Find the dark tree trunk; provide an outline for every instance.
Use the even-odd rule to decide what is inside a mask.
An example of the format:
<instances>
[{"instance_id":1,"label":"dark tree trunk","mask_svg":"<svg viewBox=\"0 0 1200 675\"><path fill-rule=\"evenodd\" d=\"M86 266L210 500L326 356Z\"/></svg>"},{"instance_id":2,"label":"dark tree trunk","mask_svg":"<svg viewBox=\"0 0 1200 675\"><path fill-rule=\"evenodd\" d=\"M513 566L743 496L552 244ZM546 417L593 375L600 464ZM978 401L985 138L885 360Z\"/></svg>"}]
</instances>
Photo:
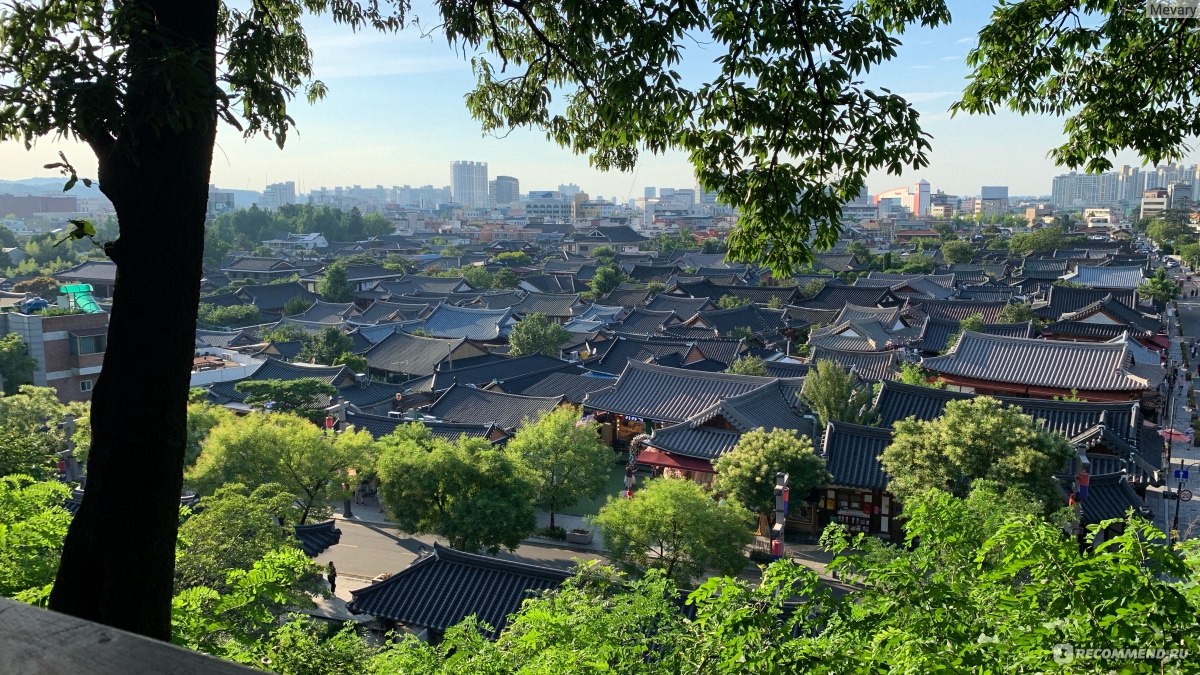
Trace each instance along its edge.
<instances>
[{"instance_id":1,"label":"dark tree trunk","mask_svg":"<svg viewBox=\"0 0 1200 675\"><path fill-rule=\"evenodd\" d=\"M170 609L186 429L186 410L198 303L208 182L215 134L215 84L216 0L144 0L137 5L146 11L148 29L130 31L129 52L131 70L124 108L124 124L116 136L106 133L86 138L99 157L99 187L114 204L120 225L120 238L109 251L118 268L103 369L93 392L91 420L93 440L88 462L88 483L80 509L70 526L50 603L52 609L159 639L171 638Z\"/></svg>"}]
</instances>

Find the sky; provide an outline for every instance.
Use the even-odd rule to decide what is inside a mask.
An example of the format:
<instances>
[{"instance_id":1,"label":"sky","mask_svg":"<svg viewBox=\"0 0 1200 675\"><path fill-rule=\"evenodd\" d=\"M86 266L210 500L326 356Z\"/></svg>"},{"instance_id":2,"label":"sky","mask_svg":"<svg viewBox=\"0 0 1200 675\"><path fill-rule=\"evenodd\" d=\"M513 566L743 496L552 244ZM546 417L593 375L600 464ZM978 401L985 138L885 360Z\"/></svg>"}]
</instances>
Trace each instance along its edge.
<instances>
[{"instance_id":1,"label":"sky","mask_svg":"<svg viewBox=\"0 0 1200 675\"><path fill-rule=\"evenodd\" d=\"M297 100L289 111L298 124L282 151L266 138L245 139L229 126L220 130L212 168L212 182L222 188L260 190L268 183L295 181L299 192L340 185L449 185L451 161L464 160L488 162L489 176L510 175L519 178L521 191L556 189L559 184L576 183L591 195L625 200L642 195L644 186L687 188L695 185L691 167L681 152L657 156L644 154L634 172L598 172L589 167L587 159L560 148L535 130L516 130L501 138L484 135L466 110L463 98L475 83L467 57L438 37L424 37L414 28L395 34L357 33L318 17L305 23L314 57L314 75L329 87L328 97L314 106ZM912 29L902 36L898 58L871 72L867 82L906 96L921 114L921 126L933 136L929 167L897 176L877 172L867 182L872 193L928 179L933 189L966 196L977 195L981 185L1008 185L1012 195L1049 193L1052 176L1065 172L1047 159L1047 151L1062 141L1061 120L1040 116L949 117L948 109L962 89L968 71L964 60L979 28L986 23L990 4L979 0L949 0L955 21L939 29ZM61 149L84 175L94 175L95 162L85 145L44 138L28 153L19 142L0 143L0 180L55 176L41 165L56 160ZM690 48L680 69L686 77L709 72L715 53L702 47ZM1130 153L1116 157L1116 165L1141 163ZM431 12L418 3L416 13L429 23Z\"/></svg>"}]
</instances>

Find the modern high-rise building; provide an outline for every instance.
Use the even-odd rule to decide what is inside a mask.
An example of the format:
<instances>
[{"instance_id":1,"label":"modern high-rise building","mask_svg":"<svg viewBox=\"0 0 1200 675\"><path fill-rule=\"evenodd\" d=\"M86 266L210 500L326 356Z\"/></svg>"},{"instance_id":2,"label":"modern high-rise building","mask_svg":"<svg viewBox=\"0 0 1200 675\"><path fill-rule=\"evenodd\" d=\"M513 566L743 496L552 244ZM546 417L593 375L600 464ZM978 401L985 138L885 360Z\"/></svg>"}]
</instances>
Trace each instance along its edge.
<instances>
[{"instance_id":1,"label":"modern high-rise building","mask_svg":"<svg viewBox=\"0 0 1200 675\"><path fill-rule=\"evenodd\" d=\"M1169 205L1171 209L1184 209L1189 208L1194 204L1193 187L1190 183L1179 182L1181 183L1173 183L1168 186L1168 191Z\"/></svg>"},{"instance_id":2,"label":"modern high-rise building","mask_svg":"<svg viewBox=\"0 0 1200 675\"><path fill-rule=\"evenodd\" d=\"M657 197L657 191L656 187L652 186L644 187L644 197L647 199L652 199Z\"/></svg>"},{"instance_id":3,"label":"modern high-rise building","mask_svg":"<svg viewBox=\"0 0 1200 675\"><path fill-rule=\"evenodd\" d=\"M283 183L270 184L266 186L260 206L265 209L273 210L285 205L296 204L296 191L294 181L288 181Z\"/></svg>"},{"instance_id":4,"label":"modern high-rise building","mask_svg":"<svg viewBox=\"0 0 1200 675\"><path fill-rule=\"evenodd\" d=\"M505 207L519 201L519 182L517 178L509 176L497 176L495 180L491 182L491 205L498 207Z\"/></svg>"},{"instance_id":5,"label":"modern high-rise building","mask_svg":"<svg viewBox=\"0 0 1200 675\"><path fill-rule=\"evenodd\" d=\"M919 217L928 215L931 203L930 185L926 180L921 180L912 187L895 188L876 194L872 200L874 204L881 205L882 200L898 200L900 206L914 216ZM887 207L884 203L881 207Z\"/></svg>"},{"instance_id":6,"label":"modern high-rise building","mask_svg":"<svg viewBox=\"0 0 1200 675\"><path fill-rule=\"evenodd\" d=\"M975 213L986 216L995 215L1002 215L1008 212L1009 205L1008 192L1008 186L982 186L981 189L980 199L975 203Z\"/></svg>"},{"instance_id":7,"label":"modern high-rise building","mask_svg":"<svg viewBox=\"0 0 1200 675\"><path fill-rule=\"evenodd\" d=\"M1170 206L1168 189L1165 187L1155 187L1145 189L1141 202L1140 215L1141 218L1151 218L1156 216L1167 210Z\"/></svg>"},{"instance_id":8,"label":"modern high-rise building","mask_svg":"<svg viewBox=\"0 0 1200 675\"><path fill-rule=\"evenodd\" d=\"M486 162L462 161L452 162L452 181L451 186L453 199L459 204L468 208L487 208L489 200L488 189L488 171Z\"/></svg>"}]
</instances>

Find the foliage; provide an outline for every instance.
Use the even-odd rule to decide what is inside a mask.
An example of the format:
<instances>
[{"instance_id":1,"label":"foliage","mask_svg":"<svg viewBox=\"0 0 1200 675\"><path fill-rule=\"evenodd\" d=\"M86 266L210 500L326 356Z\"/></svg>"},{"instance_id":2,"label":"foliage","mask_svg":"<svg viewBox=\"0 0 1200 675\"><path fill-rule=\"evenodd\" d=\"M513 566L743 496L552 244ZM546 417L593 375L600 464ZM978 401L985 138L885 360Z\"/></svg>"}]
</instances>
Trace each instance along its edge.
<instances>
[{"instance_id":1,"label":"foliage","mask_svg":"<svg viewBox=\"0 0 1200 675\"><path fill-rule=\"evenodd\" d=\"M761 357L750 355L746 355L737 358L731 363L725 372L734 374L758 376L766 376L766 370L765 363Z\"/></svg>"},{"instance_id":2,"label":"foliage","mask_svg":"<svg viewBox=\"0 0 1200 675\"><path fill-rule=\"evenodd\" d=\"M1184 264L1193 268L1200 267L1200 243L1189 243L1177 247L1177 252Z\"/></svg>"},{"instance_id":3,"label":"foliage","mask_svg":"<svg viewBox=\"0 0 1200 675\"><path fill-rule=\"evenodd\" d=\"M1034 312L1031 303L1008 303L1001 311L998 317L1000 322L1005 323L1022 323L1028 321L1039 322L1040 320Z\"/></svg>"},{"instance_id":4,"label":"foliage","mask_svg":"<svg viewBox=\"0 0 1200 675\"><path fill-rule=\"evenodd\" d=\"M21 475L0 476L0 596L31 600L45 596L55 577L63 542L71 516L63 507L70 493L65 485L55 482L36 482L32 477Z\"/></svg>"},{"instance_id":5,"label":"foliage","mask_svg":"<svg viewBox=\"0 0 1200 675\"><path fill-rule=\"evenodd\" d=\"M300 378L291 380L243 380L235 385L235 390L245 395L244 402L256 410L293 413L303 416L316 423L322 422L325 416L323 401L336 395L336 388L332 385L316 378Z\"/></svg>"},{"instance_id":6,"label":"foliage","mask_svg":"<svg viewBox=\"0 0 1200 675\"><path fill-rule=\"evenodd\" d=\"M1146 236L1153 241L1161 246L1168 245L1173 245L1179 240L1192 240L1196 235L1189 225L1182 222L1173 222L1163 219L1156 218L1151 221L1146 229Z\"/></svg>"},{"instance_id":7,"label":"foliage","mask_svg":"<svg viewBox=\"0 0 1200 675\"><path fill-rule=\"evenodd\" d=\"M272 642L272 634L279 629L279 618L289 610L307 608L313 605L309 593L315 591L320 583L317 566L296 547L286 547L266 554L249 568L235 569L226 573L224 592L202 586L189 587L174 595L172 606L172 641L181 646L230 660L261 665L260 649Z\"/></svg>"},{"instance_id":8,"label":"foliage","mask_svg":"<svg viewBox=\"0 0 1200 675\"><path fill-rule=\"evenodd\" d=\"M38 480L46 479L54 476L57 453L67 449L67 438L58 425L68 411L78 416L87 407L82 405L65 406L58 401L57 394L53 388L22 385L16 394L0 397L0 476L15 474L29 475Z\"/></svg>"},{"instance_id":9,"label":"foliage","mask_svg":"<svg viewBox=\"0 0 1200 675\"><path fill-rule=\"evenodd\" d=\"M235 414L226 407L210 403L206 400L207 392L203 390L205 398L189 403L187 409L187 438L185 448L185 468L192 466L200 454L203 443L211 430L219 424L231 420Z\"/></svg>"},{"instance_id":10,"label":"foliage","mask_svg":"<svg viewBox=\"0 0 1200 675\"><path fill-rule=\"evenodd\" d=\"M594 248L591 252L594 259L601 265L614 265L616 255L616 251L610 246L605 245Z\"/></svg>"},{"instance_id":11,"label":"foliage","mask_svg":"<svg viewBox=\"0 0 1200 675\"><path fill-rule=\"evenodd\" d=\"M531 264L532 260L528 253L517 251L506 251L495 256L495 261L501 263L508 265L523 266Z\"/></svg>"},{"instance_id":12,"label":"foliage","mask_svg":"<svg viewBox=\"0 0 1200 675\"><path fill-rule=\"evenodd\" d=\"M600 440L598 423L591 421L581 422L579 408L572 406L561 406L545 413L537 421L527 421L506 444L505 451L515 460L531 468L535 480L536 504L539 509L549 512L551 528L555 525L555 513L572 506L583 498L599 498L603 493L616 454Z\"/></svg>"},{"instance_id":13,"label":"foliage","mask_svg":"<svg viewBox=\"0 0 1200 675\"><path fill-rule=\"evenodd\" d=\"M935 270L938 264L937 260L932 256L922 253L913 253L901 259L903 263L898 272L905 274L930 274Z\"/></svg>"},{"instance_id":14,"label":"foliage","mask_svg":"<svg viewBox=\"0 0 1200 675\"><path fill-rule=\"evenodd\" d=\"M942 255L947 263L956 264L963 264L970 263L974 257L975 249L969 242L957 240L953 241L947 241L941 246Z\"/></svg>"},{"instance_id":15,"label":"foliage","mask_svg":"<svg viewBox=\"0 0 1200 675\"><path fill-rule=\"evenodd\" d=\"M614 265L604 265L598 267L590 283L590 289L597 297L610 293L621 284L627 280L627 275Z\"/></svg>"},{"instance_id":16,"label":"foliage","mask_svg":"<svg viewBox=\"0 0 1200 675\"><path fill-rule=\"evenodd\" d=\"M1180 294L1180 290L1176 283L1168 277L1164 268L1160 267L1154 275L1139 286L1137 290L1140 295L1151 298L1160 303L1165 303L1178 298Z\"/></svg>"},{"instance_id":17,"label":"foliage","mask_svg":"<svg viewBox=\"0 0 1200 675\"><path fill-rule=\"evenodd\" d=\"M951 352L955 349L965 331L980 332L984 330L985 326L982 314L976 313L965 318L959 322L958 330L952 333L947 339L946 344L942 352L944 354Z\"/></svg>"},{"instance_id":18,"label":"foliage","mask_svg":"<svg viewBox=\"0 0 1200 675\"><path fill-rule=\"evenodd\" d=\"M600 529L613 561L628 571L642 573L651 568L662 569L667 577L685 586L709 568L731 575L740 572L746 564L745 548L753 538L749 529L752 518L747 510L733 502L717 503L695 482L683 479L660 478L648 481L633 498L611 497L593 521Z\"/></svg>"},{"instance_id":19,"label":"foliage","mask_svg":"<svg viewBox=\"0 0 1200 675\"><path fill-rule=\"evenodd\" d=\"M730 330L728 334L728 338L736 340L750 341L755 339L755 334L753 329L748 326L737 326Z\"/></svg>"},{"instance_id":20,"label":"foliage","mask_svg":"<svg viewBox=\"0 0 1200 675\"><path fill-rule=\"evenodd\" d=\"M871 387L856 385L854 376L835 362L827 360L818 360L808 373L800 396L803 402L818 415L822 428L826 428L830 421L840 421L860 424L870 424L875 416L871 405L873 394Z\"/></svg>"},{"instance_id":21,"label":"foliage","mask_svg":"<svg viewBox=\"0 0 1200 675\"><path fill-rule=\"evenodd\" d=\"M774 510L774 489L778 471L789 474L789 485L794 502L804 501L811 490L828 483L832 476L826 471L824 460L816 454L810 438L789 429L774 429L769 432L760 427L742 435L733 449L722 455L714 465L717 475L713 486L715 491L726 495L754 512L767 513Z\"/></svg>"},{"instance_id":22,"label":"foliage","mask_svg":"<svg viewBox=\"0 0 1200 675\"><path fill-rule=\"evenodd\" d=\"M37 365L37 361L30 355L28 346L17 333L8 333L0 338L0 377L3 381L4 394L9 395L17 393L20 386L32 383L33 372Z\"/></svg>"},{"instance_id":23,"label":"foliage","mask_svg":"<svg viewBox=\"0 0 1200 675\"><path fill-rule=\"evenodd\" d=\"M260 329L257 333L258 339L263 342L299 342L306 343L312 339L311 335L307 331L294 324L280 323L268 328Z\"/></svg>"},{"instance_id":24,"label":"foliage","mask_svg":"<svg viewBox=\"0 0 1200 675\"><path fill-rule=\"evenodd\" d=\"M310 341L306 342L298 355L298 359L312 363L326 365L335 365L342 356L351 353L354 345L352 339L335 326L326 326L321 329Z\"/></svg>"},{"instance_id":25,"label":"foliage","mask_svg":"<svg viewBox=\"0 0 1200 675\"><path fill-rule=\"evenodd\" d=\"M462 278L472 287L478 289L485 289L492 288L494 281L494 275L482 266L467 266L458 270Z\"/></svg>"},{"instance_id":26,"label":"foliage","mask_svg":"<svg viewBox=\"0 0 1200 675\"><path fill-rule=\"evenodd\" d=\"M436 438L422 425L409 425L379 439L379 458L377 466L383 502L399 527L404 531L420 534L435 534L445 537L453 548L468 551L486 550L493 553L503 548L514 550L536 527L534 503L537 479L529 468L485 440L463 437L455 444Z\"/></svg>"},{"instance_id":27,"label":"foliage","mask_svg":"<svg viewBox=\"0 0 1200 675\"><path fill-rule=\"evenodd\" d=\"M201 303L197 319L199 327L217 330L234 329L263 323L261 313L257 307L251 304L226 306L216 306L211 304Z\"/></svg>"},{"instance_id":28,"label":"foliage","mask_svg":"<svg viewBox=\"0 0 1200 675\"><path fill-rule=\"evenodd\" d=\"M283 316L292 316L304 313L315 303L303 296L297 295L286 301L282 309Z\"/></svg>"},{"instance_id":29,"label":"foliage","mask_svg":"<svg viewBox=\"0 0 1200 675\"><path fill-rule=\"evenodd\" d=\"M356 374L368 374L368 364L366 358L362 356L346 352L335 359L334 365L346 365L350 370Z\"/></svg>"},{"instance_id":30,"label":"foliage","mask_svg":"<svg viewBox=\"0 0 1200 675\"><path fill-rule=\"evenodd\" d=\"M1016 233L1009 240L1009 249L1013 254L1024 255L1035 252L1047 252L1070 247L1083 240L1083 236L1071 235L1067 229L1060 225L1048 225L1028 233Z\"/></svg>"},{"instance_id":31,"label":"foliage","mask_svg":"<svg viewBox=\"0 0 1200 675\"><path fill-rule=\"evenodd\" d=\"M1062 505L1054 475L1075 453L1063 435L1046 430L1031 417L992 398L982 397L948 402L941 417L928 421L909 419L895 422L893 440L880 456L880 461L890 477L889 490L902 502L928 489L943 489L958 497L966 497L976 480L989 481L1001 492L1016 490L1040 500L1049 511Z\"/></svg>"},{"instance_id":32,"label":"foliage","mask_svg":"<svg viewBox=\"0 0 1200 675\"><path fill-rule=\"evenodd\" d=\"M541 314L535 313L526 316L510 329L509 340L512 354L517 356L535 354L541 354L558 358L560 352L560 348L570 337L570 333L558 323Z\"/></svg>"},{"instance_id":33,"label":"foliage","mask_svg":"<svg viewBox=\"0 0 1200 675\"><path fill-rule=\"evenodd\" d=\"M57 279L49 276L39 276L17 282L13 286L14 291L20 293L30 292L33 296L53 301L58 296L60 283Z\"/></svg>"},{"instance_id":34,"label":"foliage","mask_svg":"<svg viewBox=\"0 0 1200 675\"><path fill-rule=\"evenodd\" d=\"M719 309L730 309L740 307L749 304L750 300L746 298L729 294L719 297L716 303Z\"/></svg>"},{"instance_id":35,"label":"foliage","mask_svg":"<svg viewBox=\"0 0 1200 675\"><path fill-rule=\"evenodd\" d=\"M497 289L513 289L518 287L520 283L520 279L515 272L506 268L497 271L491 278L491 287Z\"/></svg>"},{"instance_id":36,"label":"foliage","mask_svg":"<svg viewBox=\"0 0 1200 675\"><path fill-rule=\"evenodd\" d=\"M213 428L203 443L200 455L194 466L187 471L184 478L201 494L212 494L223 485L236 482L252 486L273 481L295 495L302 508L297 520L300 525L311 519L320 520L329 514L329 499L340 496L339 485L351 482L348 471L354 469L360 474L372 465L373 453L372 439L368 431L345 431L331 435L302 418L282 413L251 413L224 421Z\"/></svg>"},{"instance_id":37,"label":"foliage","mask_svg":"<svg viewBox=\"0 0 1200 675\"><path fill-rule=\"evenodd\" d=\"M263 484L251 489L237 482L219 486L211 496L204 498L199 509L187 517L179 529L175 570L175 592L198 586L205 586L222 593L232 590L226 584L228 573L236 569L248 569L258 560L272 551L298 546L291 528L297 514L293 505L296 497L275 483Z\"/></svg>"},{"instance_id":38,"label":"foliage","mask_svg":"<svg viewBox=\"0 0 1200 675\"><path fill-rule=\"evenodd\" d=\"M937 389L945 389L946 383L943 379L939 378L933 381L928 381L929 373L915 363L907 362L901 363L899 381L904 384L922 386Z\"/></svg>"},{"instance_id":39,"label":"foliage","mask_svg":"<svg viewBox=\"0 0 1200 675\"><path fill-rule=\"evenodd\" d=\"M344 303L352 301L354 290L348 279L346 265L343 261L336 261L326 268L323 276L318 283L317 292L323 301L336 303Z\"/></svg>"}]
</instances>

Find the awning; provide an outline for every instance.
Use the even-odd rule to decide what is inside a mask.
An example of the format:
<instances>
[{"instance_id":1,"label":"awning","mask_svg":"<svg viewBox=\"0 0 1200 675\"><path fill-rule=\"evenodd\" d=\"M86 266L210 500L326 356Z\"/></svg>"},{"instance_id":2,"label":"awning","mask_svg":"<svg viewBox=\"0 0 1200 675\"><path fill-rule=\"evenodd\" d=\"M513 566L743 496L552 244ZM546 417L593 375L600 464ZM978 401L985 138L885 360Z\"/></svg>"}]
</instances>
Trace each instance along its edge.
<instances>
[{"instance_id":1,"label":"awning","mask_svg":"<svg viewBox=\"0 0 1200 675\"><path fill-rule=\"evenodd\" d=\"M654 466L679 470L714 474L715 470L709 461L702 459L671 454L648 448L641 451L636 459L638 463Z\"/></svg>"}]
</instances>

